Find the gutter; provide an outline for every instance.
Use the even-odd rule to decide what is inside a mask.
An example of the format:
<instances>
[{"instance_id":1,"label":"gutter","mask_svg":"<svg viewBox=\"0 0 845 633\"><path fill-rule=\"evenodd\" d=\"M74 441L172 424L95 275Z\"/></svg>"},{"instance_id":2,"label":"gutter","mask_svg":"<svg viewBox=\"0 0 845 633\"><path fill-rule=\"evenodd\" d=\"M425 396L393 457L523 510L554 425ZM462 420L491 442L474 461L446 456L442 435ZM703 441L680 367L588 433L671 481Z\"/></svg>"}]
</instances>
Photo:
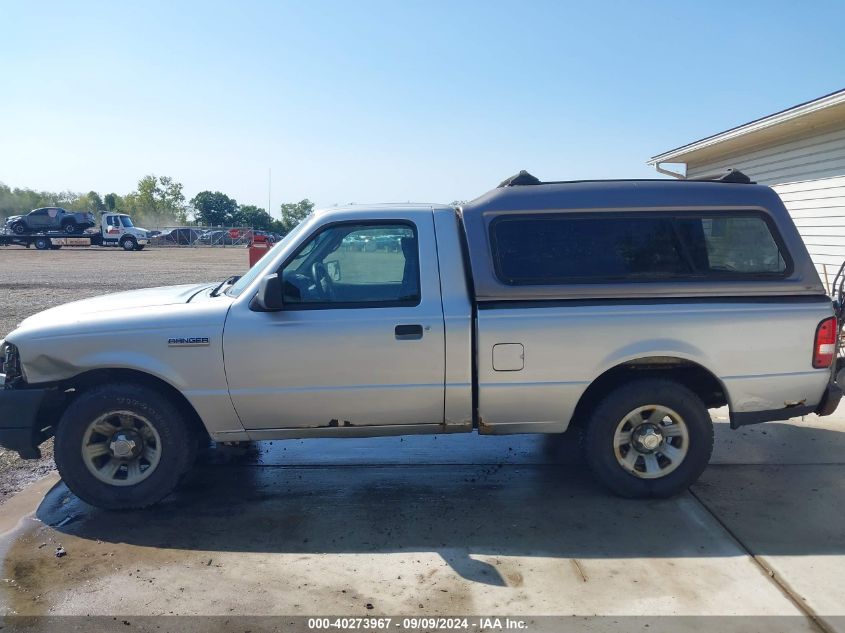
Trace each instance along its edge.
<instances>
[{"instance_id":1,"label":"gutter","mask_svg":"<svg viewBox=\"0 0 845 633\"><path fill-rule=\"evenodd\" d=\"M686 175L661 167L662 162L657 162L653 164L657 172L666 175L670 176L674 178L683 180L686 179ZM682 163L685 167L686 167L686 163Z\"/></svg>"},{"instance_id":2,"label":"gutter","mask_svg":"<svg viewBox=\"0 0 845 633\"><path fill-rule=\"evenodd\" d=\"M669 162L673 158L717 144L766 129L828 108L845 104L845 90L839 90L813 100L802 103L777 112L728 129L654 156L646 163L652 165L658 165L662 162Z\"/></svg>"}]
</instances>

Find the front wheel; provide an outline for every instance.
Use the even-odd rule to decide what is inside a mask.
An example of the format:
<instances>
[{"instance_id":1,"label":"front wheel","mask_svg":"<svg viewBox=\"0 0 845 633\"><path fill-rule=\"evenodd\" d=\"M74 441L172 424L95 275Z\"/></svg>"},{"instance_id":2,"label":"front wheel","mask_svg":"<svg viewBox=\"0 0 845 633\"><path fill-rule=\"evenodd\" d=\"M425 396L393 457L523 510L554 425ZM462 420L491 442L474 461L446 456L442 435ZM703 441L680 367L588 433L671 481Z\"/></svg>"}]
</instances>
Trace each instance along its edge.
<instances>
[{"instance_id":1,"label":"front wheel","mask_svg":"<svg viewBox=\"0 0 845 633\"><path fill-rule=\"evenodd\" d=\"M111 510L141 508L154 504L172 492L181 478L192 466L196 456L196 436L191 426L178 409L165 395L153 389L128 383L114 383L93 388L84 392L70 405L61 418L56 433L54 456L59 473L70 490L84 501L97 507Z\"/></svg>"},{"instance_id":2,"label":"front wheel","mask_svg":"<svg viewBox=\"0 0 845 633\"><path fill-rule=\"evenodd\" d=\"M78 225L74 222L66 222L63 226L63 230L68 234L72 235L78 233Z\"/></svg>"},{"instance_id":3,"label":"front wheel","mask_svg":"<svg viewBox=\"0 0 845 633\"><path fill-rule=\"evenodd\" d=\"M584 437L585 457L596 477L613 492L624 497L652 498L669 497L682 492L698 479L709 461L713 446L713 426L707 409L699 397L685 386L669 380L644 379L632 382L611 392L592 412Z\"/></svg>"},{"instance_id":4,"label":"front wheel","mask_svg":"<svg viewBox=\"0 0 845 633\"><path fill-rule=\"evenodd\" d=\"M126 251L131 251L136 250L137 246L137 241L131 237L126 237L121 243L122 248Z\"/></svg>"}]
</instances>

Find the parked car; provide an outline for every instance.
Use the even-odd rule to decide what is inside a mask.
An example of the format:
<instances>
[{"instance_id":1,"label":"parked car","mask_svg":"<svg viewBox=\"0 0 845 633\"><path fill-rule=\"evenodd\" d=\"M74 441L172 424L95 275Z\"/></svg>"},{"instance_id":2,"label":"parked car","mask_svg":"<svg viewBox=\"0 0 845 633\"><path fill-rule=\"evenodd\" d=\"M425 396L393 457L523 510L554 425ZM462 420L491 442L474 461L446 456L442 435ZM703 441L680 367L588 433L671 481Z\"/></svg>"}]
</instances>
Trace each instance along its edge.
<instances>
[{"instance_id":1,"label":"parked car","mask_svg":"<svg viewBox=\"0 0 845 633\"><path fill-rule=\"evenodd\" d=\"M395 235L379 235L374 237L374 242L376 249L391 251L398 251L400 248L401 236Z\"/></svg>"},{"instance_id":2,"label":"parked car","mask_svg":"<svg viewBox=\"0 0 845 633\"><path fill-rule=\"evenodd\" d=\"M18 215L7 218L6 223L6 228L18 235L35 232L62 231L68 234L82 233L86 229L96 226L96 220L93 214L89 212L71 212L59 207L47 207L34 210L25 215Z\"/></svg>"},{"instance_id":3,"label":"parked car","mask_svg":"<svg viewBox=\"0 0 845 633\"><path fill-rule=\"evenodd\" d=\"M342 244L347 248L354 251L369 252L373 252L377 249L376 241L373 235L369 234L353 234L345 237Z\"/></svg>"},{"instance_id":4,"label":"parked car","mask_svg":"<svg viewBox=\"0 0 845 633\"><path fill-rule=\"evenodd\" d=\"M774 191L734 172L712 181L610 181L542 183L524 172L462 207L419 205L334 208L312 214L243 276L216 283L141 290L74 302L25 319L4 341L5 389L0 390L0 444L30 458L39 456L38 445L55 433L54 456L63 481L80 499L107 509L144 507L166 496L192 465L201 433L219 441L469 432L484 434L581 432L586 460L596 477L612 491L626 497L664 497L681 492L697 479L710 459L715 434L708 409L728 406L731 427L836 410L845 371L837 358L843 286L832 303L785 206ZM375 233L397 235L401 248L377 259L347 246Z\"/></svg>"},{"instance_id":5,"label":"parked car","mask_svg":"<svg viewBox=\"0 0 845 633\"><path fill-rule=\"evenodd\" d=\"M175 228L168 229L156 235L151 238L151 244L164 246L169 245L189 245L198 240L201 234L197 229L189 228Z\"/></svg>"},{"instance_id":6,"label":"parked car","mask_svg":"<svg viewBox=\"0 0 845 633\"><path fill-rule=\"evenodd\" d=\"M277 240L274 234L266 231L260 230L254 230L254 237L258 237L263 238L263 240L267 242L272 244L276 242Z\"/></svg>"},{"instance_id":7,"label":"parked car","mask_svg":"<svg viewBox=\"0 0 845 633\"><path fill-rule=\"evenodd\" d=\"M231 237L231 236L227 230L208 230L201 234L199 238L199 242L204 245L232 245L237 241Z\"/></svg>"}]
</instances>

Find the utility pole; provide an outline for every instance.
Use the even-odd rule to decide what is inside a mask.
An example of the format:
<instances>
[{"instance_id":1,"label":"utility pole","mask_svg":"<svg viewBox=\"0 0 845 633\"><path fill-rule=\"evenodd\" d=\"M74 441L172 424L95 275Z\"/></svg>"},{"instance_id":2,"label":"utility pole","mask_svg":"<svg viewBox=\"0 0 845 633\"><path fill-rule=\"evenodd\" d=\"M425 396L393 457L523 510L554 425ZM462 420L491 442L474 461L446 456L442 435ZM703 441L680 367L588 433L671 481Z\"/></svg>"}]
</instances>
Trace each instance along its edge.
<instances>
[{"instance_id":1,"label":"utility pole","mask_svg":"<svg viewBox=\"0 0 845 633\"><path fill-rule=\"evenodd\" d=\"M272 217L271 194L271 168L268 167L268 207L267 211Z\"/></svg>"}]
</instances>

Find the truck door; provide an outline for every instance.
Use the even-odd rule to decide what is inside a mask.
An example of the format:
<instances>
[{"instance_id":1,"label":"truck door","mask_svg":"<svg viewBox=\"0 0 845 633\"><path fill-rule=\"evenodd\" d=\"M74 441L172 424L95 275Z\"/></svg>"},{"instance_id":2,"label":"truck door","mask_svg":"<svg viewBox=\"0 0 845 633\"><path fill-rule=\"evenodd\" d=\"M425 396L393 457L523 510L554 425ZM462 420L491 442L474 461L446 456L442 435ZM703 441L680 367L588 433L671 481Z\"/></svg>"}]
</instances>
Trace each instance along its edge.
<instances>
[{"instance_id":1,"label":"truck door","mask_svg":"<svg viewBox=\"0 0 845 633\"><path fill-rule=\"evenodd\" d=\"M119 216L111 214L104 216L104 229L103 233L105 238L111 240L117 240L123 232L120 222Z\"/></svg>"},{"instance_id":2,"label":"truck door","mask_svg":"<svg viewBox=\"0 0 845 633\"><path fill-rule=\"evenodd\" d=\"M277 273L284 279L284 310L277 312L252 312L243 301L234 305L227 319L224 336L224 353L227 377L234 405L246 429L278 429L430 424L442 424L444 412L444 330L433 216L430 211L409 212L403 219L338 221L314 230Z\"/></svg>"},{"instance_id":3,"label":"truck door","mask_svg":"<svg viewBox=\"0 0 845 633\"><path fill-rule=\"evenodd\" d=\"M26 216L26 221L30 230L41 231L52 228L53 218L56 216L57 210L44 208L33 211ZM52 210L52 216L49 214Z\"/></svg>"}]
</instances>

